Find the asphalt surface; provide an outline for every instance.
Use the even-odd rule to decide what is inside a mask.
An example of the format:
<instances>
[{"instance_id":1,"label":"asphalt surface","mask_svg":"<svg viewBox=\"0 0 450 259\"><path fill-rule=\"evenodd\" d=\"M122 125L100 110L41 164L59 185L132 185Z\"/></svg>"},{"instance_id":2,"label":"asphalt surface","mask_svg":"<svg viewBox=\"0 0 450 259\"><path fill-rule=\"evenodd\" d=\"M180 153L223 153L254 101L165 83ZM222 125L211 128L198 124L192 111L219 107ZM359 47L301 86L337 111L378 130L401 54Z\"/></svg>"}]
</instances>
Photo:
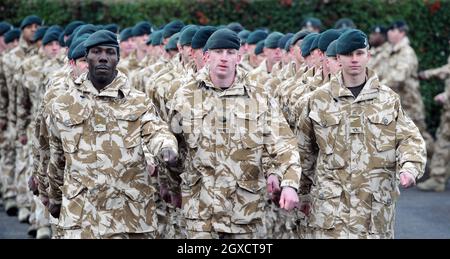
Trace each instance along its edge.
<instances>
[{"instance_id":1,"label":"asphalt surface","mask_svg":"<svg viewBox=\"0 0 450 259\"><path fill-rule=\"evenodd\" d=\"M397 203L396 226L396 239L450 239L450 187L448 183L446 191L438 193L434 192L422 192L415 188L403 190L398 203ZM16 217L8 217L5 212L2 206L0 206L0 239L25 239L30 238L27 234L28 225L19 223Z\"/></svg>"}]
</instances>

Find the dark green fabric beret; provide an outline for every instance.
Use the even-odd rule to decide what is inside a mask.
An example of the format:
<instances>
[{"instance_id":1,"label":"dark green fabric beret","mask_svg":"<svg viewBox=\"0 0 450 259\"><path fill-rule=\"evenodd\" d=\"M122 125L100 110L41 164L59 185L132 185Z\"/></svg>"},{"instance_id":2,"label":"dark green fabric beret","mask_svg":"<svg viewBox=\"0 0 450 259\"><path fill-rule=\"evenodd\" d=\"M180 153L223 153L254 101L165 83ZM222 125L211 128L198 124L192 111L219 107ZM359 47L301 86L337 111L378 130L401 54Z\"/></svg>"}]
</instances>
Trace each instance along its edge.
<instances>
[{"instance_id":1,"label":"dark green fabric beret","mask_svg":"<svg viewBox=\"0 0 450 259\"><path fill-rule=\"evenodd\" d=\"M84 46L84 42L87 40L90 35L91 34L85 34L81 35L74 41L69 49L68 54L68 58L71 60L75 60L83 57L86 56L86 47Z\"/></svg>"},{"instance_id":2,"label":"dark green fabric beret","mask_svg":"<svg viewBox=\"0 0 450 259\"><path fill-rule=\"evenodd\" d=\"M48 28L44 35L42 39L42 45L44 46L52 42L53 41L58 41L59 44L59 37L60 35L63 31L61 27L57 26L52 26Z\"/></svg>"},{"instance_id":3,"label":"dark green fabric beret","mask_svg":"<svg viewBox=\"0 0 450 259\"><path fill-rule=\"evenodd\" d=\"M65 27L64 31L64 35L67 36L71 35L77 27L78 27L85 24L84 22L80 21L74 21L70 23Z\"/></svg>"},{"instance_id":4,"label":"dark green fabric beret","mask_svg":"<svg viewBox=\"0 0 450 259\"><path fill-rule=\"evenodd\" d=\"M305 57L309 56L310 54L310 50L311 46L316 38L320 36L319 35L318 33L311 33L306 36L305 37L302 42L300 47L302 52L302 56Z\"/></svg>"},{"instance_id":5,"label":"dark green fabric beret","mask_svg":"<svg viewBox=\"0 0 450 259\"><path fill-rule=\"evenodd\" d=\"M19 39L21 34L21 30L15 28L11 30L4 34L4 40L6 44L10 43L17 39Z\"/></svg>"},{"instance_id":6,"label":"dark green fabric beret","mask_svg":"<svg viewBox=\"0 0 450 259\"><path fill-rule=\"evenodd\" d=\"M227 25L227 28L237 33L238 33L244 30L244 28L240 23L236 22L232 22Z\"/></svg>"},{"instance_id":7,"label":"dark green fabric beret","mask_svg":"<svg viewBox=\"0 0 450 259\"><path fill-rule=\"evenodd\" d=\"M349 18L341 18L335 23L334 27L335 29L339 29L352 28L350 29L356 28L356 27L353 21Z\"/></svg>"},{"instance_id":8,"label":"dark green fabric beret","mask_svg":"<svg viewBox=\"0 0 450 259\"><path fill-rule=\"evenodd\" d=\"M259 41L267 39L268 33L262 30L254 30L256 31L251 32L248 37L247 40L247 44L254 45L252 44L257 44Z\"/></svg>"},{"instance_id":9,"label":"dark green fabric beret","mask_svg":"<svg viewBox=\"0 0 450 259\"><path fill-rule=\"evenodd\" d=\"M320 33L317 37L316 36L314 40L311 44L309 52L313 52L316 49L318 49L318 43L321 35Z\"/></svg>"},{"instance_id":10,"label":"dark green fabric beret","mask_svg":"<svg viewBox=\"0 0 450 259\"><path fill-rule=\"evenodd\" d=\"M239 50L240 46L240 40L236 32L226 28L222 29L220 29L214 32L209 38L206 43L206 48L207 50L214 49L234 49Z\"/></svg>"},{"instance_id":11,"label":"dark green fabric beret","mask_svg":"<svg viewBox=\"0 0 450 259\"><path fill-rule=\"evenodd\" d=\"M292 45L292 41L293 37L294 36L290 37L288 41L286 43L284 47L284 49L288 52L289 52Z\"/></svg>"},{"instance_id":12,"label":"dark green fabric beret","mask_svg":"<svg viewBox=\"0 0 450 259\"><path fill-rule=\"evenodd\" d=\"M35 15L32 15L25 17L22 21L20 25L20 27L21 31L23 29L27 26L34 24L41 25L42 23L42 22L41 18Z\"/></svg>"},{"instance_id":13,"label":"dark green fabric beret","mask_svg":"<svg viewBox=\"0 0 450 259\"><path fill-rule=\"evenodd\" d=\"M6 22L0 22L0 36L1 36L13 28L14 27L10 24Z\"/></svg>"},{"instance_id":14,"label":"dark green fabric beret","mask_svg":"<svg viewBox=\"0 0 450 259\"><path fill-rule=\"evenodd\" d=\"M112 32L117 34L119 31L119 27L118 25L113 23L114 24L108 24L104 26L105 30L108 30Z\"/></svg>"},{"instance_id":15,"label":"dark green fabric beret","mask_svg":"<svg viewBox=\"0 0 450 259\"><path fill-rule=\"evenodd\" d=\"M153 32L151 38L152 38L151 41L151 45L154 46L158 46L163 44L163 30L160 30Z\"/></svg>"},{"instance_id":16,"label":"dark green fabric beret","mask_svg":"<svg viewBox=\"0 0 450 259\"><path fill-rule=\"evenodd\" d=\"M67 47L68 46L71 46L72 41L77 37L80 35L85 34L92 34L98 30L97 27L92 24L83 24L85 25L78 26L69 37L66 42Z\"/></svg>"},{"instance_id":17,"label":"dark green fabric beret","mask_svg":"<svg viewBox=\"0 0 450 259\"><path fill-rule=\"evenodd\" d=\"M290 40L289 39L293 37L293 33L288 33L286 34L278 40L278 45L277 47L281 49L285 49L286 42Z\"/></svg>"},{"instance_id":18,"label":"dark green fabric beret","mask_svg":"<svg viewBox=\"0 0 450 259\"><path fill-rule=\"evenodd\" d=\"M342 54L344 55L352 52L355 50L359 49L366 48L369 46L367 37L365 33L359 30L355 29L351 29L344 33L338 38L336 50L337 54Z\"/></svg>"},{"instance_id":19,"label":"dark green fabric beret","mask_svg":"<svg viewBox=\"0 0 450 259\"><path fill-rule=\"evenodd\" d=\"M132 28L132 34L134 37L139 36L146 35L144 34L150 35L152 31L152 26L149 22L145 21L142 21L138 23Z\"/></svg>"},{"instance_id":20,"label":"dark green fabric beret","mask_svg":"<svg viewBox=\"0 0 450 259\"><path fill-rule=\"evenodd\" d=\"M250 35L250 31L246 30L243 30L238 33L238 37L240 38L241 44L242 45L246 43L247 41L248 36Z\"/></svg>"},{"instance_id":21,"label":"dark green fabric beret","mask_svg":"<svg viewBox=\"0 0 450 259\"><path fill-rule=\"evenodd\" d=\"M164 39L170 37L174 34L180 32L183 27L184 27L184 23L183 22L179 20L174 20L176 21L173 21L164 26L163 35L163 37Z\"/></svg>"},{"instance_id":22,"label":"dark green fabric beret","mask_svg":"<svg viewBox=\"0 0 450 259\"><path fill-rule=\"evenodd\" d=\"M269 34L265 40L265 42L264 47L267 48L273 49L278 48L278 41L285 35L280 32L273 32Z\"/></svg>"},{"instance_id":23,"label":"dark green fabric beret","mask_svg":"<svg viewBox=\"0 0 450 259\"><path fill-rule=\"evenodd\" d=\"M259 54L263 53L264 45L265 40L261 40L261 41L257 43L255 48L254 53L255 55L259 55Z\"/></svg>"},{"instance_id":24,"label":"dark green fabric beret","mask_svg":"<svg viewBox=\"0 0 450 259\"><path fill-rule=\"evenodd\" d=\"M120 41L126 41L133 36L132 33L132 27L130 27L123 29L120 33Z\"/></svg>"},{"instance_id":25,"label":"dark green fabric beret","mask_svg":"<svg viewBox=\"0 0 450 259\"><path fill-rule=\"evenodd\" d=\"M312 32L310 32L306 30L302 30L294 34L293 38L292 36L291 45L292 45L296 44L299 40L303 40L307 35L311 33Z\"/></svg>"},{"instance_id":26,"label":"dark green fabric beret","mask_svg":"<svg viewBox=\"0 0 450 259\"><path fill-rule=\"evenodd\" d=\"M203 26L205 27L200 28L195 34L192 39L191 47L194 49L202 49L205 47L206 43L211 35L217 30L217 28L212 26Z\"/></svg>"},{"instance_id":27,"label":"dark green fabric beret","mask_svg":"<svg viewBox=\"0 0 450 259\"><path fill-rule=\"evenodd\" d=\"M187 25L189 26L185 26L180 34L179 42L181 46L190 45L192 44L192 39L195 34L199 29L199 27L195 25Z\"/></svg>"},{"instance_id":28,"label":"dark green fabric beret","mask_svg":"<svg viewBox=\"0 0 450 259\"><path fill-rule=\"evenodd\" d=\"M318 43L318 48L323 52L325 52L327 49L329 44L333 41L337 39L341 34L341 32L339 30L335 29L330 29L321 33L320 36Z\"/></svg>"},{"instance_id":29,"label":"dark green fabric beret","mask_svg":"<svg viewBox=\"0 0 450 259\"><path fill-rule=\"evenodd\" d=\"M377 33L386 34L387 32L387 28L385 26L381 25L374 25L373 27L372 25L370 32L373 33Z\"/></svg>"},{"instance_id":30,"label":"dark green fabric beret","mask_svg":"<svg viewBox=\"0 0 450 259\"><path fill-rule=\"evenodd\" d=\"M64 37L64 33L60 33L58 40L61 47L65 47L66 46L65 43Z\"/></svg>"},{"instance_id":31,"label":"dark green fabric beret","mask_svg":"<svg viewBox=\"0 0 450 259\"><path fill-rule=\"evenodd\" d=\"M336 52L337 40L332 41L330 44L329 44L327 49L325 53L327 57L336 57L337 53Z\"/></svg>"},{"instance_id":32,"label":"dark green fabric beret","mask_svg":"<svg viewBox=\"0 0 450 259\"><path fill-rule=\"evenodd\" d=\"M42 39L44 36L48 28L48 26L42 26L38 28L34 34L32 38L32 41L35 42Z\"/></svg>"},{"instance_id":33,"label":"dark green fabric beret","mask_svg":"<svg viewBox=\"0 0 450 259\"><path fill-rule=\"evenodd\" d=\"M177 51L178 49L177 45L180 35L179 31L178 33L173 34L170 38L168 42L164 47L166 51L175 50Z\"/></svg>"},{"instance_id":34,"label":"dark green fabric beret","mask_svg":"<svg viewBox=\"0 0 450 259\"><path fill-rule=\"evenodd\" d=\"M319 30L322 25L322 23L319 18L309 17L311 18L306 18L303 23L303 27L310 27L319 28Z\"/></svg>"},{"instance_id":35,"label":"dark green fabric beret","mask_svg":"<svg viewBox=\"0 0 450 259\"><path fill-rule=\"evenodd\" d=\"M84 43L87 53L92 47L99 46L104 46L115 47L119 50L119 47L116 34L113 33L107 30L99 30L90 35L86 41Z\"/></svg>"},{"instance_id":36,"label":"dark green fabric beret","mask_svg":"<svg viewBox=\"0 0 450 259\"><path fill-rule=\"evenodd\" d=\"M402 31L409 31L409 27L406 22L402 20L398 20L391 24L391 27L390 25L389 30L396 29L398 29Z\"/></svg>"}]
</instances>

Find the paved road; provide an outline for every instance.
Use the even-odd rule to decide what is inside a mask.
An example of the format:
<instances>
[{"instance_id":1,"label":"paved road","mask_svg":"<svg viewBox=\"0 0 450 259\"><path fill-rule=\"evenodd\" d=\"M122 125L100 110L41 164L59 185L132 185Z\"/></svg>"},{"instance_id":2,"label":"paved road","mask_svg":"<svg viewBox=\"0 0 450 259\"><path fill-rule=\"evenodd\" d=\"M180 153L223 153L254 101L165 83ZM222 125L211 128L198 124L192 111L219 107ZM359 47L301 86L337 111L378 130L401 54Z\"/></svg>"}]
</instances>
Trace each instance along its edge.
<instances>
[{"instance_id":1,"label":"paved road","mask_svg":"<svg viewBox=\"0 0 450 259\"><path fill-rule=\"evenodd\" d=\"M413 238L420 238L427 239L431 238L442 239L450 239L450 185L445 192L437 193L421 192L415 188L402 191L397 209L396 228L396 238L402 239ZM21 239L29 238L26 233L28 225L19 223L16 217L8 217L2 208L0 208L0 238Z\"/></svg>"}]
</instances>

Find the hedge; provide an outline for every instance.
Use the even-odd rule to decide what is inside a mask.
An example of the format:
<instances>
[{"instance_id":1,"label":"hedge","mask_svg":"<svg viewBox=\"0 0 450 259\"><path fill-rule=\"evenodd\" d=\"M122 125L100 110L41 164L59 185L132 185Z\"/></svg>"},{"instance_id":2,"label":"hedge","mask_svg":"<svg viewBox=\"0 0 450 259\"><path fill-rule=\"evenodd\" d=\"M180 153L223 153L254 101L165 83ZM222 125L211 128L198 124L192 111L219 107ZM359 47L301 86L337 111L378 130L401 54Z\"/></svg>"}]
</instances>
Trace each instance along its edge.
<instances>
[{"instance_id":1,"label":"hedge","mask_svg":"<svg viewBox=\"0 0 450 259\"><path fill-rule=\"evenodd\" d=\"M116 23L123 27L131 26L141 20L148 20L158 27L177 17L187 23L219 25L237 21L249 29L264 27L283 32L297 32L304 18L313 16L321 19L325 28L330 27L341 17L350 17L360 29L367 32L373 24L389 24L398 19L403 19L408 22L411 29L410 36L411 42L419 58L420 70L440 66L446 63L449 52L450 26L450 1L428 0L306 0L301 1L287 0L183 0L126 1L114 0L109 1L77 0L2 0L0 4L0 20L5 20L17 25L24 16L31 14L36 14L44 18L47 24L57 24L64 25L73 20L77 19L96 24ZM439 122L441 107L434 103L433 96L442 91L444 86L441 80L422 81L421 88L427 112L427 122L430 131L434 133Z\"/></svg>"}]
</instances>

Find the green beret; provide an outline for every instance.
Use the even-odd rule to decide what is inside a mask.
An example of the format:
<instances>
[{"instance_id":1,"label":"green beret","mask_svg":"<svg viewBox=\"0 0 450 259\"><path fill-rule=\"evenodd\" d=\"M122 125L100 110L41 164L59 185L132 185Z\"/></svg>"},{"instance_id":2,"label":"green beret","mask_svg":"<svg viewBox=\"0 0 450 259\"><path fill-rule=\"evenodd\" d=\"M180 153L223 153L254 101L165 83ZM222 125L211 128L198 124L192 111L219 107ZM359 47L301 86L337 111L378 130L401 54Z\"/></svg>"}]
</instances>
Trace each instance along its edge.
<instances>
[{"instance_id":1,"label":"green beret","mask_svg":"<svg viewBox=\"0 0 450 259\"><path fill-rule=\"evenodd\" d=\"M113 33L107 30L99 30L90 35L86 41L85 40L84 45L86 48L86 52L88 52L92 47L99 46L105 46L114 47L118 49L119 49L119 47L116 34Z\"/></svg>"},{"instance_id":2,"label":"green beret","mask_svg":"<svg viewBox=\"0 0 450 259\"><path fill-rule=\"evenodd\" d=\"M278 48L283 49L285 49L286 43L287 42L293 37L293 33L288 33L286 34L282 37L279 39L278 44Z\"/></svg>"},{"instance_id":3,"label":"green beret","mask_svg":"<svg viewBox=\"0 0 450 259\"><path fill-rule=\"evenodd\" d=\"M134 37L139 36L146 35L144 34L150 35L152 31L152 26L149 22L143 21L142 21L138 23L132 28L132 34Z\"/></svg>"},{"instance_id":4,"label":"green beret","mask_svg":"<svg viewBox=\"0 0 450 259\"><path fill-rule=\"evenodd\" d=\"M311 27L320 29L322 25L322 22L317 18L311 17L306 19L305 19L303 23L303 27Z\"/></svg>"},{"instance_id":5,"label":"green beret","mask_svg":"<svg viewBox=\"0 0 450 259\"><path fill-rule=\"evenodd\" d=\"M163 37L164 39L170 37L174 34L180 31L184 27L184 23L183 22L179 20L174 20L176 21L173 21L164 26L163 33Z\"/></svg>"},{"instance_id":6,"label":"green beret","mask_svg":"<svg viewBox=\"0 0 450 259\"><path fill-rule=\"evenodd\" d=\"M65 38L64 33L60 33L59 38L58 36L58 41L61 47L67 46L65 44L64 36Z\"/></svg>"},{"instance_id":7,"label":"green beret","mask_svg":"<svg viewBox=\"0 0 450 259\"><path fill-rule=\"evenodd\" d=\"M54 26L49 27L47 31L45 33L42 39L42 45L44 46L52 42L53 41L58 41L59 44L59 37L60 35L63 31L61 27L57 26L54 25Z\"/></svg>"},{"instance_id":8,"label":"green beret","mask_svg":"<svg viewBox=\"0 0 450 259\"><path fill-rule=\"evenodd\" d=\"M335 23L334 27L335 29L339 29L352 28L350 29L356 28L355 24L354 23L351 19L347 18L341 18Z\"/></svg>"},{"instance_id":9,"label":"green beret","mask_svg":"<svg viewBox=\"0 0 450 259\"><path fill-rule=\"evenodd\" d=\"M385 26L381 25L375 25L371 27L370 32L373 33L377 33L386 34L387 32L387 30Z\"/></svg>"},{"instance_id":10,"label":"green beret","mask_svg":"<svg viewBox=\"0 0 450 259\"><path fill-rule=\"evenodd\" d=\"M180 34L180 36L179 41L181 46L190 45L192 44L192 39L195 34L199 29L199 27L195 25L187 25L189 26L185 26Z\"/></svg>"},{"instance_id":11,"label":"green beret","mask_svg":"<svg viewBox=\"0 0 450 259\"><path fill-rule=\"evenodd\" d=\"M302 52L302 56L305 57L309 56L310 54L310 50L311 46L314 41L319 35L318 33L311 33L304 37L304 38L302 42L300 47Z\"/></svg>"},{"instance_id":12,"label":"green beret","mask_svg":"<svg viewBox=\"0 0 450 259\"><path fill-rule=\"evenodd\" d=\"M123 29L120 33L120 41L126 41L133 36L132 33L132 27L130 27Z\"/></svg>"},{"instance_id":13,"label":"green beret","mask_svg":"<svg viewBox=\"0 0 450 259\"><path fill-rule=\"evenodd\" d=\"M248 37L247 40L247 44L254 45L252 44L257 44L259 41L267 39L268 33L262 30L254 30L256 31L251 32Z\"/></svg>"},{"instance_id":14,"label":"green beret","mask_svg":"<svg viewBox=\"0 0 450 259\"><path fill-rule=\"evenodd\" d=\"M206 48L207 50L214 49L234 49L239 50L240 46L240 40L236 32L233 31L225 28L226 29L220 29L216 31L211 35L206 43Z\"/></svg>"},{"instance_id":15,"label":"green beret","mask_svg":"<svg viewBox=\"0 0 450 259\"><path fill-rule=\"evenodd\" d=\"M23 29L27 26L34 24L41 25L42 23L42 22L41 18L35 15L32 15L25 17L22 21L20 25L20 27L21 31Z\"/></svg>"},{"instance_id":16,"label":"green beret","mask_svg":"<svg viewBox=\"0 0 450 259\"><path fill-rule=\"evenodd\" d=\"M333 41L337 39L341 34L339 30L334 29L330 29L321 33L320 36L318 43L318 48L323 52L325 52L327 49L329 44Z\"/></svg>"},{"instance_id":17,"label":"green beret","mask_svg":"<svg viewBox=\"0 0 450 259\"><path fill-rule=\"evenodd\" d=\"M65 27L64 31L64 35L67 36L71 35L77 27L78 27L85 24L84 22L80 21L74 21L70 23Z\"/></svg>"},{"instance_id":18,"label":"green beret","mask_svg":"<svg viewBox=\"0 0 450 259\"><path fill-rule=\"evenodd\" d=\"M395 21L389 28L389 30L398 29L401 31L405 31L408 32L409 30L409 28L405 21L401 20L397 21Z\"/></svg>"},{"instance_id":19,"label":"green beret","mask_svg":"<svg viewBox=\"0 0 450 259\"><path fill-rule=\"evenodd\" d=\"M344 33L338 38L336 50L337 54L342 54L344 55L352 52L358 49L366 48L369 46L367 37L365 33L359 30L355 29L351 29Z\"/></svg>"},{"instance_id":20,"label":"green beret","mask_svg":"<svg viewBox=\"0 0 450 259\"><path fill-rule=\"evenodd\" d=\"M217 28L212 26L206 26L201 28L195 33L195 34L192 39L191 47L194 49L203 49L206 45L206 43L211 35L217 30Z\"/></svg>"},{"instance_id":21,"label":"green beret","mask_svg":"<svg viewBox=\"0 0 450 259\"><path fill-rule=\"evenodd\" d=\"M251 32L247 30L243 30L238 33L238 37L240 38L241 44L242 45L246 43L247 41L247 39L250 33Z\"/></svg>"},{"instance_id":22,"label":"green beret","mask_svg":"<svg viewBox=\"0 0 450 259\"><path fill-rule=\"evenodd\" d=\"M68 54L69 61L70 60L75 60L83 57L86 56L86 47L84 46L84 42L87 40L90 35L91 34L84 34L77 37L77 38L72 44L69 49Z\"/></svg>"},{"instance_id":23,"label":"green beret","mask_svg":"<svg viewBox=\"0 0 450 259\"><path fill-rule=\"evenodd\" d=\"M34 42L38 42L37 41L42 39L44 36L48 28L47 26L42 26L38 28L34 34L32 38L33 43Z\"/></svg>"},{"instance_id":24,"label":"green beret","mask_svg":"<svg viewBox=\"0 0 450 259\"><path fill-rule=\"evenodd\" d=\"M309 52L313 52L316 49L318 49L318 44L321 34L319 33L320 34L316 37L315 38L313 42L311 43Z\"/></svg>"},{"instance_id":25,"label":"green beret","mask_svg":"<svg viewBox=\"0 0 450 259\"><path fill-rule=\"evenodd\" d=\"M284 47L284 48L288 53L290 50L292 45L292 41L293 37L291 37L286 43Z\"/></svg>"},{"instance_id":26,"label":"green beret","mask_svg":"<svg viewBox=\"0 0 450 259\"><path fill-rule=\"evenodd\" d=\"M327 57L336 57L337 53L336 54L337 40L335 40L333 41L329 44L327 49L325 53Z\"/></svg>"},{"instance_id":27,"label":"green beret","mask_svg":"<svg viewBox=\"0 0 450 259\"><path fill-rule=\"evenodd\" d=\"M255 48L254 53L255 55L259 55L259 54L263 53L264 46L264 42L266 41L262 40L261 41L257 43Z\"/></svg>"},{"instance_id":28,"label":"green beret","mask_svg":"<svg viewBox=\"0 0 450 259\"><path fill-rule=\"evenodd\" d=\"M118 25L113 23L114 24L108 24L104 26L105 30L108 30L112 32L117 34L119 31L119 27Z\"/></svg>"},{"instance_id":29,"label":"green beret","mask_svg":"<svg viewBox=\"0 0 450 259\"><path fill-rule=\"evenodd\" d=\"M10 43L17 39L19 39L21 34L21 30L15 28L11 30L10 30L4 34L4 40L6 44Z\"/></svg>"},{"instance_id":30,"label":"green beret","mask_svg":"<svg viewBox=\"0 0 450 259\"><path fill-rule=\"evenodd\" d=\"M163 30L159 30L152 33L151 45L154 46L158 46L163 44Z\"/></svg>"},{"instance_id":31,"label":"green beret","mask_svg":"<svg viewBox=\"0 0 450 259\"><path fill-rule=\"evenodd\" d=\"M0 22L0 36L1 36L13 28L14 27L10 24L6 22Z\"/></svg>"},{"instance_id":32,"label":"green beret","mask_svg":"<svg viewBox=\"0 0 450 259\"><path fill-rule=\"evenodd\" d=\"M174 50L178 51L177 43L179 39L180 35L180 33L174 33L170 38L168 42L164 47L166 51Z\"/></svg>"},{"instance_id":33,"label":"green beret","mask_svg":"<svg viewBox=\"0 0 450 259\"><path fill-rule=\"evenodd\" d=\"M282 33L278 32L273 32L269 34L265 40L265 42L264 47L267 48L273 49L278 48L278 41L284 36Z\"/></svg>"},{"instance_id":34,"label":"green beret","mask_svg":"<svg viewBox=\"0 0 450 259\"><path fill-rule=\"evenodd\" d=\"M299 40L303 40L307 35L311 33L312 32L310 32L306 30L302 30L298 32L292 37L291 44L292 45L296 44Z\"/></svg>"},{"instance_id":35,"label":"green beret","mask_svg":"<svg viewBox=\"0 0 450 259\"><path fill-rule=\"evenodd\" d=\"M237 33L238 33L244 30L244 28L240 23L236 22L232 22L227 25L227 28Z\"/></svg>"},{"instance_id":36,"label":"green beret","mask_svg":"<svg viewBox=\"0 0 450 259\"><path fill-rule=\"evenodd\" d=\"M69 37L67 40L65 45L70 46L73 40L80 35L85 34L92 34L97 31L97 27L92 24L83 24L85 25L78 26Z\"/></svg>"}]
</instances>

